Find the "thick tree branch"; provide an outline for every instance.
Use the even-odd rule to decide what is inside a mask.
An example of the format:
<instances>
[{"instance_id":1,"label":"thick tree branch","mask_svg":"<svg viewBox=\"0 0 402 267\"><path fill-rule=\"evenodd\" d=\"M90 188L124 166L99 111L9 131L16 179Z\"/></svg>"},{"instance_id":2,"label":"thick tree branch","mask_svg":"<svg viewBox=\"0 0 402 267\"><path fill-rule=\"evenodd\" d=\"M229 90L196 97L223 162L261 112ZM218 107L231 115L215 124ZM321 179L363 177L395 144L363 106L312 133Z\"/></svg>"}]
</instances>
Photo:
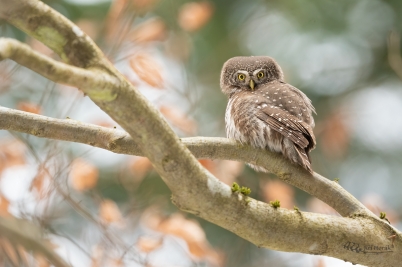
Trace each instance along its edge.
<instances>
[{"instance_id":1,"label":"thick tree branch","mask_svg":"<svg viewBox=\"0 0 402 267\"><path fill-rule=\"evenodd\" d=\"M314 196L320 199L332 207L343 216L351 216L355 214L363 214L368 212L362 204L339 185L339 184L317 174L312 175L296 165L292 164L277 153L259 149L255 149L246 145L241 145L231 140L223 138L199 137L181 138L182 143L198 158L221 159L232 160L250 163L261 166L275 174L286 182L301 189ZM11 109L0 107L0 129L22 132L40 137L81 143L105 149L116 153L143 156L140 146L124 131L102 127L69 119L56 119Z\"/></svg>"},{"instance_id":2,"label":"thick tree branch","mask_svg":"<svg viewBox=\"0 0 402 267\"><path fill-rule=\"evenodd\" d=\"M207 181L215 178L204 169L180 141L155 108L145 100L143 96L117 71L87 35L83 33L78 27L61 15L40 1L32 0L0 0L0 16L50 47L66 62L75 66L84 68L97 73L102 72L118 79L118 86L99 89L91 84L79 87L85 93L127 131L137 143L142 145L143 152L152 162L155 168L172 191L177 202L182 202L190 207L201 199L207 200L211 194L216 193L208 190ZM202 208L209 209L210 204ZM46 76L46 73L38 72L38 73ZM231 190L225 186L224 190ZM192 181L187 177L193 177Z\"/></svg>"},{"instance_id":3,"label":"thick tree branch","mask_svg":"<svg viewBox=\"0 0 402 267\"><path fill-rule=\"evenodd\" d=\"M93 87L102 90L102 88L112 88L118 86L118 80L103 72L88 70L76 67L60 62L56 61L33 50L27 45L15 40L7 38L0 38L0 61L4 59L11 59L20 64L34 71L55 82L74 86L79 88L84 87ZM111 94L111 92L102 92Z\"/></svg>"},{"instance_id":4,"label":"thick tree branch","mask_svg":"<svg viewBox=\"0 0 402 267\"><path fill-rule=\"evenodd\" d=\"M280 209L276 210L261 202L253 201L247 204L243 197L229 192L231 200L220 201L216 208L220 210L224 207L230 222L225 227L259 246L286 251L294 251L294 246L299 246L299 252L326 255L333 255L334 251L341 254L352 252L353 248L348 246L348 242L359 244L376 244L386 249L382 254L398 253L391 241L387 237L397 233L397 230L367 211L364 206L339 185L317 174L311 175L295 165L291 164L278 154L245 146L224 138L192 137L194 138L183 138L182 141L196 157L201 158L237 160L257 164L272 171L280 176L282 172L292 174L281 178L287 182L300 188L321 199L344 215L351 216L355 214L367 214L359 219L353 218L342 218ZM69 119L56 119L0 107L0 129L12 130L26 133L41 137L82 143L119 153L143 156L141 149L126 132L115 129L110 129ZM368 257L363 252L356 256ZM354 258L355 262L365 262L360 259ZM377 254L375 261L382 260ZM197 209L188 211L197 214ZM232 198L237 198L234 204ZM213 208L212 212L219 212ZM247 231L243 228L247 224ZM216 198L210 200L215 202ZM217 224L221 221L219 217ZM250 224L252 229L250 235Z\"/></svg>"},{"instance_id":5,"label":"thick tree branch","mask_svg":"<svg viewBox=\"0 0 402 267\"><path fill-rule=\"evenodd\" d=\"M116 70L92 41L75 25L67 19L38 0L0 0L0 16L47 45L60 55L63 61L86 70L109 75L119 81L100 88L90 82L79 88L106 112L130 134L134 143L139 145L143 154L151 160L155 168L172 191L173 195L172 199L178 207L223 227L258 245L284 251L294 251L306 253L327 255L372 266L399 266L402 259L400 234L392 227L371 214L360 204L356 204L352 196L345 198L340 186L331 195L339 197L339 203L333 204L344 214L354 218L342 218L273 208L264 203L253 200L246 202L241 195L233 194L228 186L220 182L203 168L170 128L161 116L127 80ZM266 160L267 154L275 158L275 155L261 153L246 147L241 150L243 154L249 149L249 162L259 165L266 164L270 169L284 180L298 183L296 177L311 177L299 168L279 160L271 166L270 160ZM314 183L307 186L308 191L318 195L319 190ZM393 248L391 241L386 237L397 234ZM350 241L366 251L357 250L355 245L350 246ZM315 175L317 179L331 183L323 178ZM45 76L42 69L33 69ZM375 245L376 249L371 250L367 247ZM346 205L348 209L342 210L341 205ZM234 153L229 158L240 157Z\"/></svg>"},{"instance_id":6,"label":"thick tree branch","mask_svg":"<svg viewBox=\"0 0 402 267\"><path fill-rule=\"evenodd\" d=\"M208 181L217 179L206 171L180 141L159 113L113 66L89 37L70 21L40 1L34 0L0 0L0 16L50 47L66 62L93 71L102 71L119 80L119 86L106 88L106 91L111 93L105 94L98 88L89 85L80 87L91 99L125 129L137 143L141 145L143 153L151 160L155 168L172 191L175 200L189 206L209 196L205 192L216 194L208 189ZM190 181L188 177L195 177ZM209 209L208 204L204 209Z\"/></svg>"}]
</instances>

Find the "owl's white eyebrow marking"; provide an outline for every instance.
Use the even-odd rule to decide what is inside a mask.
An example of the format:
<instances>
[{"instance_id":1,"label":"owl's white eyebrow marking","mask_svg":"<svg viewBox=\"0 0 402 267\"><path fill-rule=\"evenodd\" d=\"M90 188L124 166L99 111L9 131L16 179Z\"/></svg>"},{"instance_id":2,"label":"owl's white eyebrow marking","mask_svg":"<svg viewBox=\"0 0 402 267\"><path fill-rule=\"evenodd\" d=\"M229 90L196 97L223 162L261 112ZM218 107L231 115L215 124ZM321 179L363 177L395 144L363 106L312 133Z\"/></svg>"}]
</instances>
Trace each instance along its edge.
<instances>
[{"instance_id":1,"label":"owl's white eyebrow marking","mask_svg":"<svg viewBox=\"0 0 402 267\"><path fill-rule=\"evenodd\" d=\"M261 109L261 106L257 106L258 109Z\"/></svg>"}]
</instances>

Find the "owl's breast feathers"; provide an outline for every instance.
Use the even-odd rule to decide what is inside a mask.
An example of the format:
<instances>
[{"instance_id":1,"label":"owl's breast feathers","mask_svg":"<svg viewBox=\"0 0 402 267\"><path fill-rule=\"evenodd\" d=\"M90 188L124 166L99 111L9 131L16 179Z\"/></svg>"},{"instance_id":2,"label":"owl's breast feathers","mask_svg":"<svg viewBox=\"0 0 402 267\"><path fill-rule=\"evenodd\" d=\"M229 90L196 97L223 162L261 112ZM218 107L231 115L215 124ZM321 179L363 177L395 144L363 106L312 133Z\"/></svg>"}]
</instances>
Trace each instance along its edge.
<instances>
[{"instance_id":1,"label":"owl's breast feathers","mask_svg":"<svg viewBox=\"0 0 402 267\"><path fill-rule=\"evenodd\" d=\"M230 97L225 117L226 123L226 129L228 137L234 139L243 143L247 143L255 147L267 149L273 151L280 152L291 161L299 164L307 170L312 173L311 163L309 152L315 148L316 143L313 131L314 123L312 112L315 112L310 100L300 91L296 88L283 82L278 81L274 81L263 85L255 91L243 91L234 94ZM255 169L262 170L260 167Z\"/></svg>"}]
</instances>

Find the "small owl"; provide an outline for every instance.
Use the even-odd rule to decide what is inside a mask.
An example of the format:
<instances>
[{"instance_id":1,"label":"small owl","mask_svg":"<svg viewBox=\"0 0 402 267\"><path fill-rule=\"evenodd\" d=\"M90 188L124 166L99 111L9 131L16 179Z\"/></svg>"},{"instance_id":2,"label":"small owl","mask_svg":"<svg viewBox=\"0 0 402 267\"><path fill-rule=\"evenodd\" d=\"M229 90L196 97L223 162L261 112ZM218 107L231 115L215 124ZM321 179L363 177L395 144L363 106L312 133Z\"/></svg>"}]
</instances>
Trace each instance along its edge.
<instances>
[{"instance_id":1,"label":"small owl","mask_svg":"<svg viewBox=\"0 0 402 267\"><path fill-rule=\"evenodd\" d=\"M313 173L309 152L315 148L316 143L313 130L315 124L312 115L315 110L309 98L300 90L285 82L283 72L275 60L266 56L257 56L253 57L235 57L230 59L224 64L221 74L220 85L222 90L229 98L225 116L226 130L228 138L259 148L280 152L291 161L300 165L309 172ZM267 172L261 167L250 165L254 170Z\"/></svg>"}]
</instances>

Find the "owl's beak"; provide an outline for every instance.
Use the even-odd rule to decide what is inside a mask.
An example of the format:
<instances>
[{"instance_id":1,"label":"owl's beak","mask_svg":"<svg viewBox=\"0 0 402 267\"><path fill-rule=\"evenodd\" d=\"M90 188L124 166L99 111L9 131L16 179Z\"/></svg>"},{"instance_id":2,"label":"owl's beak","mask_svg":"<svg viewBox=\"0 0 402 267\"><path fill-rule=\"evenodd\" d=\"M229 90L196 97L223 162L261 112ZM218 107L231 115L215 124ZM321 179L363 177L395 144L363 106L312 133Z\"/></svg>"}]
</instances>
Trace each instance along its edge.
<instances>
[{"instance_id":1,"label":"owl's beak","mask_svg":"<svg viewBox=\"0 0 402 267\"><path fill-rule=\"evenodd\" d=\"M254 82L251 78L250 81L249 85L252 90L254 90L255 83Z\"/></svg>"}]
</instances>

